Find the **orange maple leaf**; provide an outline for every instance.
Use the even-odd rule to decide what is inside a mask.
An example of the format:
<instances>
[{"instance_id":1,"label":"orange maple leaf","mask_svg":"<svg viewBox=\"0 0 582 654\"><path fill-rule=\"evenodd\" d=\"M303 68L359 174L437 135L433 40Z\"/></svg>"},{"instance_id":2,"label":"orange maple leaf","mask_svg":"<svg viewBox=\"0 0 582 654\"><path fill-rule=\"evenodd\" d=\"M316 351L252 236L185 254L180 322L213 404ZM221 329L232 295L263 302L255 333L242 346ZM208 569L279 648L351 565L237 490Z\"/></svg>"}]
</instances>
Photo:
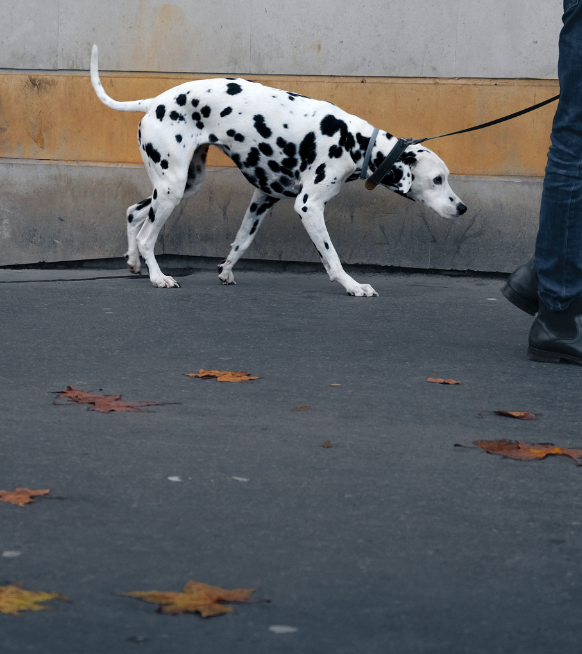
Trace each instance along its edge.
<instances>
[{"instance_id":1,"label":"orange maple leaf","mask_svg":"<svg viewBox=\"0 0 582 654\"><path fill-rule=\"evenodd\" d=\"M565 456L573 459L578 467L582 464L578 461L582 458L582 449L573 449L558 447L550 443L535 443L517 442L503 439L489 441L485 440L474 441L474 445L482 449L491 454L496 454L523 461L540 460L552 455Z\"/></svg>"},{"instance_id":2,"label":"orange maple leaf","mask_svg":"<svg viewBox=\"0 0 582 654\"><path fill-rule=\"evenodd\" d=\"M191 580L184 586L182 592L146 591L138 591L122 594L127 596L159 604L158 612L168 614L181 614L198 612L203 618L232 612L232 608L218 602L245 602L256 589L240 589L228 590Z\"/></svg>"},{"instance_id":3,"label":"orange maple leaf","mask_svg":"<svg viewBox=\"0 0 582 654\"><path fill-rule=\"evenodd\" d=\"M50 610L48 607L42 606L38 603L56 599L63 601L68 601L67 597L54 592L50 593L25 590L18 585L8 585L6 586L0 586L0 613L3 613L18 616L20 611L33 611Z\"/></svg>"},{"instance_id":4,"label":"orange maple leaf","mask_svg":"<svg viewBox=\"0 0 582 654\"><path fill-rule=\"evenodd\" d=\"M34 503L33 497L47 495L50 491L50 489L42 490L33 490L26 488L17 488L13 491L0 491L0 501L17 505L22 507L26 504L30 503Z\"/></svg>"},{"instance_id":5,"label":"orange maple leaf","mask_svg":"<svg viewBox=\"0 0 582 654\"><path fill-rule=\"evenodd\" d=\"M101 394L86 392L67 385L66 391L59 392L59 397L67 399L76 404L80 404L91 405L88 410L106 413L113 412L142 412L140 407L147 406L161 405L161 403L144 401L139 401L127 402L121 400L121 395L113 396L107 396ZM61 406L58 402L53 402L56 406Z\"/></svg>"},{"instance_id":6,"label":"orange maple leaf","mask_svg":"<svg viewBox=\"0 0 582 654\"><path fill-rule=\"evenodd\" d=\"M243 371L230 371L208 370L200 369L199 373L186 373L186 376L201 378L215 378L220 382L246 382L246 381L259 379L259 377L253 376Z\"/></svg>"},{"instance_id":7,"label":"orange maple leaf","mask_svg":"<svg viewBox=\"0 0 582 654\"><path fill-rule=\"evenodd\" d=\"M448 385L459 385L461 382L452 379L432 378L428 378L427 381L428 382L443 384Z\"/></svg>"}]
</instances>

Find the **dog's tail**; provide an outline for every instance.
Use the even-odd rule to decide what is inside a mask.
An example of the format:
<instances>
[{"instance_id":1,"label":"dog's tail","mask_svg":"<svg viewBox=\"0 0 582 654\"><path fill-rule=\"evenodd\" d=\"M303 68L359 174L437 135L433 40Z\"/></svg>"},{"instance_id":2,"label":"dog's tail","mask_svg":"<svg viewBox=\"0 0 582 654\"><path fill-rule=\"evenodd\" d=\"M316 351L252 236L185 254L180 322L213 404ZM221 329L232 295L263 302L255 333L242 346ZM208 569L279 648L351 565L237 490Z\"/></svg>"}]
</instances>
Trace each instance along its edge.
<instances>
[{"instance_id":1,"label":"dog's tail","mask_svg":"<svg viewBox=\"0 0 582 654\"><path fill-rule=\"evenodd\" d=\"M107 95L100 81L98 69L98 50L97 45L93 45L90 68L92 85L99 99L107 106L117 111L134 112L141 112L146 113L149 109L153 100L152 98L135 101L121 102L114 100Z\"/></svg>"}]
</instances>

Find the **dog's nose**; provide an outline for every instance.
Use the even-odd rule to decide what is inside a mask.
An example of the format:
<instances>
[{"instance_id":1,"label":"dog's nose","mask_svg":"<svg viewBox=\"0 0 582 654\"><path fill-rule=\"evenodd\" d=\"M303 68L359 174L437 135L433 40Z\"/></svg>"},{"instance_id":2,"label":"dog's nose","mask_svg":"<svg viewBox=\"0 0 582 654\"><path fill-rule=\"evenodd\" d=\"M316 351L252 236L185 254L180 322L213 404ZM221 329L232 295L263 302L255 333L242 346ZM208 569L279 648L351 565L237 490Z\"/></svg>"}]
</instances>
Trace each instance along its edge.
<instances>
[{"instance_id":1,"label":"dog's nose","mask_svg":"<svg viewBox=\"0 0 582 654\"><path fill-rule=\"evenodd\" d=\"M465 205L461 202L460 201L457 205L457 210L459 215L463 215L467 210L467 206Z\"/></svg>"}]
</instances>

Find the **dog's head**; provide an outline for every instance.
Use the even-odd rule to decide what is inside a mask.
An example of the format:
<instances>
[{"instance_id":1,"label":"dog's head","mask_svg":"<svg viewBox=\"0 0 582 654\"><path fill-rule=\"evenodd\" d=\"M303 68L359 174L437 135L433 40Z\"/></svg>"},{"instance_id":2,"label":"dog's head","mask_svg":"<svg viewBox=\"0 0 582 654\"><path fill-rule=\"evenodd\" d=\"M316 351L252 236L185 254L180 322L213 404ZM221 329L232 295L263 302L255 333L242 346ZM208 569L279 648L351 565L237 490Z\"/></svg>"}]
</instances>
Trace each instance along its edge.
<instances>
[{"instance_id":1,"label":"dog's head","mask_svg":"<svg viewBox=\"0 0 582 654\"><path fill-rule=\"evenodd\" d=\"M443 160L430 150L420 145L411 145L403 153L380 183L384 186L408 198L419 202L430 208L443 218L456 218L467 211L467 207L453 191L448 183L449 171ZM393 146L392 142L387 151Z\"/></svg>"}]
</instances>

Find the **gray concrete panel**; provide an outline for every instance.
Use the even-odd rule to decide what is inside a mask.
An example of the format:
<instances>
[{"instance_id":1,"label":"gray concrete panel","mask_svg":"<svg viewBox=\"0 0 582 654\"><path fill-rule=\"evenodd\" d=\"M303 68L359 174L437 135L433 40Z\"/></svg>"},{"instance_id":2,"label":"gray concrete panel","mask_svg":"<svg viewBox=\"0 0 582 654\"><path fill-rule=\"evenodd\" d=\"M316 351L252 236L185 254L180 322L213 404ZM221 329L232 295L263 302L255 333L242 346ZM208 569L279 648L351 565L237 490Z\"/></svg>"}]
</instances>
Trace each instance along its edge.
<instances>
[{"instance_id":1,"label":"gray concrete panel","mask_svg":"<svg viewBox=\"0 0 582 654\"><path fill-rule=\"evenodd\" d=\"M546 78L557 78L558 41L563 5L562 0L548 0L532 5L531 0L514 0L505 3L494 0L458 2L458 17L457 24L458 36L455 57L455 77Z\"/></svg>"},{"instance_id":2,"label":"gray concrete panel","mask_svg":"<svg viewBox=\"0 0 582 654\"><path fill-rule=\"evenodd\" d=\"M175 0L170 4L157 0L106 0L96 3L80 3L74 0L61 0L59 67L66 69L88 69L92 44L97 43L100 48L100 67L104 70L128 71L205 72L249 72L251 17L250 3L245 0L219 0L213 3L188 0Z\"/></svg>"},{"instance_id":3,"label":"gray concrete panel","mask_svg":"<svg viewBox=\"0 0 582 654\"><path fill-rule=\"evenodd\" d=\"M59 0L27 0L23 2L16 0L0 0L0 68L35 69L57 69L57 55L59 28Z\"/></svg>"},{"instance_id":4,"label":"gray concrete panel","mask_svg":"<svg viewBox=\"0 0 582 654\"><path fill-rule=\"evenodd\" d=\"M467 214L456 220L445 220L420 206L381 188L369 193L359 182L350 183L327 205L326 218L331 237L343 263L421 268L509 272L532 253L536 233L542 182L532 179L455 177L451 185L469 207ZM127 206L149 195L149 183L142 167L100 166L69 166L37 162L25 164L14 162L0 164L0 265L120 257L125 253L125 211ZM157 253L224 258L228 252L252 193L252 188L236 169L210 169L207 182L199 194L182 203L168 222L159 240ZM280 201L263 225L245 258L277 261L318 262L318 257L290 201Z\"/></svg>"},{"instance_id":5,"label":"gray concrete panel","mask_svg":"<svg viewBox=\"0 0 582 654\"><path fill-rule=\"evenodd\" d=\"M344 75L435 77L555 78L562 0L550 0L537 4L534 12L528 0L500 3L496 0L416 0L412 2L365 0L357 4L325 0L315 3L303 0L290 3L279 0L216 0L212 4L194 0L176 0L171 4L158 0L103 0L96 4L69 0L28 1L0 0L3 18L0 28L0 62L2 67L87 70L92 42L100 44L102 69L118 71L150 71L252 74Z\"/></svg>"}]
</instances>

